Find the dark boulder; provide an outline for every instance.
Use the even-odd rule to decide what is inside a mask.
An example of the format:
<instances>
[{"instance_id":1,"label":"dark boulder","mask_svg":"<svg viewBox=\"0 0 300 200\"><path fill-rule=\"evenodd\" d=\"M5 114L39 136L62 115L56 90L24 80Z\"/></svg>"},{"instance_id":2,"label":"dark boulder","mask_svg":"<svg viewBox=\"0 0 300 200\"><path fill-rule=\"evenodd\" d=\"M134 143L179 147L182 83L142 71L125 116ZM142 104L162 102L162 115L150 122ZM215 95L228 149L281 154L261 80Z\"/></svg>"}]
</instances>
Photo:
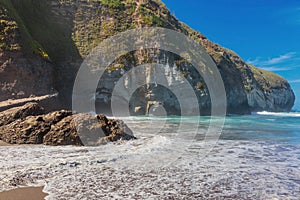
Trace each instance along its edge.
<instances>
[{"instance_id":1,"label":"dark boulder","mask_svg":"<svg viewBox=\"0 0 300 200\"><path fill-rule=\"evenodd\" d=\"M136 139L133 135L132 131L121 120L109 119L102 115L99 116L86 113L78 113L73 115L72 111L63 110L52 112L47 114L39 115L44 110L36 104L27 104L24 106L11 109L0 113L2 117L3 121L0 127L0 140L12 144L34 144L57 145L75 145L79 146L84 145L96 145L105 144L108 142L114 142L120 140L125 140Z\"/></svg>"},{"instance_id":2,"label":"dark boulder","mask_svg":"<svg viewBox=\"0 0 300 200\"><path fill-rule=\"evenodd\" d=\"M0 112L0 126L6 125L11 123L19 119L23 119L27 117L28 116L35 116L40 115L44 113L44 109L41 107L36 103L28 103L23 106L17 107L16 107Z\"/></svg>"}]
</instances>

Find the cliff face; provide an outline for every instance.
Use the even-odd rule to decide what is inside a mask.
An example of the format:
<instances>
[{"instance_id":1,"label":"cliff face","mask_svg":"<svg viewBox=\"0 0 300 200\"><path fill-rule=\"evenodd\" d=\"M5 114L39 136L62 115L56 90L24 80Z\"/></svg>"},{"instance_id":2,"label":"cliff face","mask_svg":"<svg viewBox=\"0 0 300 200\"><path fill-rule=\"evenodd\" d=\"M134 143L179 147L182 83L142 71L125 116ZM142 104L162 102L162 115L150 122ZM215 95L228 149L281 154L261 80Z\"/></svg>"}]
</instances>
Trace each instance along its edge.
<instances>
[{"instance_id":1,"label":"cliff face","mask_svg":"<svg viewBox=\"0 0 300 200\"><path fill-rule=\"evenodd\" d=\"M25 51L24 46L26 43L22 41L22 36L20 33L20 25L3 6L0 6L0 101L6 100L10 98L21 98L28 97L31 95L42 95L50 93L52 90L53 83L52 79L53 65L42 58L47 56L38 46L35 53Z\"/></svg>"},{"instance_id":2,"label":"cliff face","mask_svg":"<svg viewBox=\"0 0 300 200\"><path fill-rule=\"evenodd\" d=\"M205 36L196 32L183 23L179 22L159 0L99 0L95 1L83 0L43 0L37 1L25 0L21 1L15 0L0 0L0 6L2 11L1 20L1 53L0 57L1 65L0 77L2 91L0 96L1 100L13 97L20 97L12 94L22 94L26 95L44 93L53 87L59 91L62 98L68 106L74 79L79 66L88 53L102 41L110 36L129 29L152 26L169 28L189 36L201 44L216 63L223 79L227 95L228 105L228 113L242 114L260 110L277 111L288 111L292 108L295 98L293 91L287 81L273 73L258 69L246 63L235 53L209 41ZM202 114L209 114L211 104L208 90L201 76L194 71L192 66L180 57L169 52L154 50L141 50L126 54L116 60L107 71L105 79L100 80L96 101L101 113L105 108L108 113L111 95L114 88L114 84L123 74L139 64L152 63L166 64L186 78L194 89L197 96ZM167 89L152 85L146 85L135 92L130 105L132 114L146 114L150 106L161 103L165 105L169 114L180 114L180 106L173 93ZM167 76L170 84L176 84L178 79L176 73L170 73L167 69L162 73ZM7 34L7 25L3 26L2 21L8 19L10 24L13 34ZM13 59L15 64L6 65L8 59ZM22 75L16 76L14 75L22 72ZM13 85L14 82L21 83ZM188 96L185 103L188 103Z\"/></svg>"}]
</instances>

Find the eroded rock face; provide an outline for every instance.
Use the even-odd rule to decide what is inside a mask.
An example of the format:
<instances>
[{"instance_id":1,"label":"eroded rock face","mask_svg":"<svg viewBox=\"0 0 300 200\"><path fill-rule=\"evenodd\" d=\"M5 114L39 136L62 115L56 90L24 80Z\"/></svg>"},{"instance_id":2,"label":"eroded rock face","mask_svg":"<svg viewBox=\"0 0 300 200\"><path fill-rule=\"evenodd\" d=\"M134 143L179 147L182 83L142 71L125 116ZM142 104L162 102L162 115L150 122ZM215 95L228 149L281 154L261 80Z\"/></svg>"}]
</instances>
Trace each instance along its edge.
<instances>
[{"instance_id":1,"label":"eroded rock face","mask_svg":"<svg viewBox=\"0 0 300 200\"><path fill-rule=\"evenodd\" d=\"M11 115L13 120L9 120L4 125L4 122L0 128L0 140L12 144L34 144L57 145L98 145L121 140L125 140L136 139L129 128L120 120L108 119L103 115L99 116L85 113L74 114L74 116L71 111L62 110L53 112L47 114L35 116L38 112L44 110L36 104L28 104L25 106L12 109L8 111L5 111L2 113L22 113L18 114Z\"/></svg>"},{"instance_id":2,"label":"eroded rock face","mask_svg":"<svg viewBox=\"0 0 300 200\"><path fill-rule=\"evenodd\" d=\"M12 108L2 112L0 112L0 126L3 126L11 123L19 119L23 120L24 119L29 116L35 116L40 115L44 113L44 109L41 107L36 103L28 103L24 105L24 106Z\"/></svg>"},{"instance_id":3,"label":"eroded rock face","mask_svg":"<svg viewBox=\"0 0 300 200\"><path fill-rule=\"evenodd\" d=\"M12 98L16 99L29 97L34 94L38 96L48 94L53 92L53 74L54 66L41 56L34 54L24 47L24 43L21 38L20 25L11 16L7 9L0 3L0 39L1 37L0 46L0 101L6 100Z\"/></svg>"},{"instance_id":4,"label":"eroded rock face","mask_svg":"<svg viewBox=\"0 0 300 200\"><path fill-rule=\"evenodd\" d=\"M253 75L252 82L251 86L247 92L248 104L252 111L261 111L261 110L277 112L289 112L293 106L295 100L295 96L288 82L281 77L273 73L263 70L258 69L252 66L249 67L252 69Z\"/></svg>"},{"instance_id":5,"label":"eroded rock face","mask_svg":"<svg viewBox=\"0 0 300 200\"><path fill-rule=\"evenodd\" d=\"M43 144L48 145L75 145L79 146L83 145L83 144L78 134L74 123L72 114L70 114L63 118L54 125L51 126L51 128L48 133L44 136L43 140Z\"/></svg>"},{"instance_id":6,"label":"eroded rock face","mask_svg":"<svg viewBox=\"0 0 300 200\"><path fill-rule=\"evenodd\" d=\"M272 111L289 111L293 107L295 96L288 82L275 74L260 70L246 63L235 53L209 41L204 35L195 31L174 17L163 3L159 0L144 0L134 1L124 0L112 2L108 1L100 1L72 0L68 1L50 0L33 1L29 0L6 0L0 2L0 14L3 19L0 24L0 30L2 38L0 52L0 100L25 97L31 94L40 95L46 93L53 87L57 90L66 105L65 109L71 108L71 96L76 73L83 59L102 41L111 36L130 29L145 27L162 27L177 31L190 37L201 44L217 65L224 82L227 96L227 110L229 114L248 114L253 111L267 110ZM178 84L178 74L183 75L195 90L200 105L191 105L199 107L202 115L209 115L211 109L210 94L202 78L192 70L188 70L189 64L169 52L141 49L127 54L115 60L107 71L106 77L97 90L97 105L101 113L110 111L111 96L116 82L129 70L138 65L148 63L161 63L171 67L161 72L169 82L168 88ZM129 105L131 114L140 115L148 114L150 105L155 104L163 105L168 114L180 114L180 107L173 94L169 90L147 85L138 89ZM187 95L180 103L188 105L192 97ZM13 14L4 9L4 6L16 11ZM22 20L18 22L12 18L15 14ZM25 36L22 41L20 37L20 31ZM35 54L27 53L35 49ZM20 28L25 26L26 32ZM125 86L129 89L130 85Z\"/></svg>"},{"instance_id":7,"label":"eroded rock face","mask_svg":"<svg viewBox=\"0 0 300 200\"><path fill-rule=\"evenodd\" d=\"M104 115L98 115L97 118L105 136L106 137L102 137L96 142L99 144L108 143L106 142L112 141L110 142L121 140L127 140L136 139L133 135L133 133L132 132L122 120L109 119Z\"/></svg>"}]
</instances>

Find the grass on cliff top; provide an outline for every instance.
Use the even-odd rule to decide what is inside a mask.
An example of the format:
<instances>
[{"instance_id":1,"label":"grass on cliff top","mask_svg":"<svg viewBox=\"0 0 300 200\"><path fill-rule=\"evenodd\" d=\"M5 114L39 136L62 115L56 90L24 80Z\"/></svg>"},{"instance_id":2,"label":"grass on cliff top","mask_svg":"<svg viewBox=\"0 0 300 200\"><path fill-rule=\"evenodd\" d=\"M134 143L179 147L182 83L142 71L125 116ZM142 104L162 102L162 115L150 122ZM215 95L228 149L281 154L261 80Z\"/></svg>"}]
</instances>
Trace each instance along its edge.
<instances>
[{"instance_id":1,"label":"grass on cliff top","mask_svg":"<svg viewBox=\"0 0 300 200\"><path fill-rule=\"evenodd\" d=\"M285 79L278 75L272 72L267 71L262 69L257 68L252 65L248 65L251 70L253 73L254 77L260 84L263 88L263 89L267 91L273 88L285 86L287 83L287 81Z\"/></svg>"}]
</instances>

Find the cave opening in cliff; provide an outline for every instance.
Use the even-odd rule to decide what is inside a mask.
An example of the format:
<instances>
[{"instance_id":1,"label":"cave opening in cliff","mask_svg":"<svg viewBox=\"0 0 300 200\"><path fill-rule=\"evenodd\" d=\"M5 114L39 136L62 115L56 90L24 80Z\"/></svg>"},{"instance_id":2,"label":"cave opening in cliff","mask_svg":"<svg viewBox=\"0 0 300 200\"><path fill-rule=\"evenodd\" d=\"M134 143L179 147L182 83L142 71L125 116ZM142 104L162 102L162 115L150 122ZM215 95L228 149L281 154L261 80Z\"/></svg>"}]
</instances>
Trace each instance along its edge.
<instances>
[{"instance_id":1,"label":"cave opening in cliff","mask_svg":"<svg viewBox=\"0 0 300 200\"><path fill-rule=\"evenodd\" d=\"M138 88L133 94L130 99L129 104L130 115L134 116L139 115L145 115L162 116L181 115L181 107L177 97L170 89L161 85L153 84L148 84Z\"/></svg>"},{"instance_id":2,"label":"cave opening in cliff","mask_svg":"<svg viewBox=\"0 0 300 200\"><path fill-rule=\"evenodd\" d=\"M159 116L169 116L174 115L178 116L185 115L191 116L206 115L210 115L211 109L211 104L210 93L208 87L202 74L194 67L192 63L182 57L171 52L155 49L146 49L142 50L134 51L125 54L116 59L107 67L99 81L95 97L95 105L97 113L102 113L114 116L119 113L122 116L152 115ZM114 93L120 100L113 101ZM148 59L143 59L145 57Z\"/></svg>"}]
</instances>

